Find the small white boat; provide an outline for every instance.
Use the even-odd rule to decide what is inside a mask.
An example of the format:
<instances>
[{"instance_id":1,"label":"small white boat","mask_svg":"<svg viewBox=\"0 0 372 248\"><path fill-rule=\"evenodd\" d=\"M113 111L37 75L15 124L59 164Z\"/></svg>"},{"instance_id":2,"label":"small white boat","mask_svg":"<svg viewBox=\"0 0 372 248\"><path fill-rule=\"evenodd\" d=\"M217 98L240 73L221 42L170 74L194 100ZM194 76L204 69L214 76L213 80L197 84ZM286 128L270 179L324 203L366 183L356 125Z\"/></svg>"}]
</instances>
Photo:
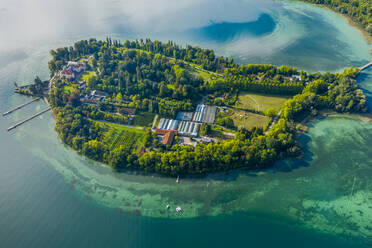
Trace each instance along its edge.
<instances>
[{"instance_id":1,"label":"small white boat","mask_svg":"<svg viewBox=\"0 0 372 248\"><path fill-rule=\"evenodd\" d=\"M176 180L176 183L179 183L179 175Z\"/></svg>"},{"instance_id":2,"label":"small white boat","mask_svg":"<svg viewBox=\"0 0 372 248\"><path fill-rule=\"evenodd\" d=\"M182 209L179 205L176 209L177 212L182 212Z\"/></svg>"},{"instance_id":3,"label":"small white boat","mask_svg":"<svg viewBox=\"0 0 372 248\"><path fill-rule=\"evenodd\" d=\"M170 207L170 205L168 203L165 208L167 211Z\"/></svg>"}]
</instances>

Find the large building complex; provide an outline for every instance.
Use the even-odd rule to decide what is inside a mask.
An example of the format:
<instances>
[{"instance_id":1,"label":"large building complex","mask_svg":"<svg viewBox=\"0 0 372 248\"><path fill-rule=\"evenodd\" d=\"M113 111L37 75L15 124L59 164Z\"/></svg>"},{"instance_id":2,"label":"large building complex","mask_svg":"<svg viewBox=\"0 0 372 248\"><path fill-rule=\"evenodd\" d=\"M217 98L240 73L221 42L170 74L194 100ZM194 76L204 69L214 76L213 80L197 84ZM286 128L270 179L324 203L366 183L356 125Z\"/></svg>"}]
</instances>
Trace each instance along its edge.
<instances>
[{"instance_id":1,"label":"large building complex","mask_svg":"<svg viewBox=\"0 0 372 248\"><path fill-rule=\"evenodd\" d=\"M180 121L191 121L193 116L193 112L179 112L177 115L176 119Z\"/></svg>"},{"instance_id":2,"label":"large building complex","mask_svg":"<svg viewBox=\"0 0 372 248\"><path fill-rule=\"evenodd\" d=\"M167 119L161 118L158 127L159 129L172 130L177 130L179 121L178 120L168 119Z\"/></svg>"},{"instance_id":3,"label":"large building complex","mask_svg":"<svg viewBox=\"0 0 372 248\"><path fill-rule=\"evenodd\" d=\"M215 119L216 111L216 106L210 106L199 104L201 105L197 105L195 113L193 119L193 121L198 122L213 124Z\"/></svg>"},{"instance_id":4,"label":"large building complex","mask_svg":"<svg viewBox=\"0 0 372 248\"><path fill-rule=\"evenodd\" d=\"M163 135L163 144L171 145L175 135L187 136L192 137L198 137L199 135L200 128L203 123L213 124L215 119L217 107L215 106L209 106L201 104L197 105L195 113L191 112L178 112L176 120L172 119L161 118L157 127L156 132L159 135Z\"/></svg>"},{"instance_id":5,"label":"large building complex","mask_svg":"<svg viewBox=\"0 0 372 248\"><path fill-rule=\"evenodd\" d=\"M181 135L197 137L199 133L201 123L200 125L200 123L185 121L181 121L178 128L178 133Z\"/></svg>"},{"instance_id":6,"label":"large building complex","mask_svg":"<svg viewBox=\"0 0 372 248\"><path fill-rule=\"evenodd\" d=\"M181 121L169 119L167 119L161 118L157 130L177 130L179 135L190 136L197 137L199 133L200 127L201 124L199 123L187 121Z\"/></svg>"}]
</instances>

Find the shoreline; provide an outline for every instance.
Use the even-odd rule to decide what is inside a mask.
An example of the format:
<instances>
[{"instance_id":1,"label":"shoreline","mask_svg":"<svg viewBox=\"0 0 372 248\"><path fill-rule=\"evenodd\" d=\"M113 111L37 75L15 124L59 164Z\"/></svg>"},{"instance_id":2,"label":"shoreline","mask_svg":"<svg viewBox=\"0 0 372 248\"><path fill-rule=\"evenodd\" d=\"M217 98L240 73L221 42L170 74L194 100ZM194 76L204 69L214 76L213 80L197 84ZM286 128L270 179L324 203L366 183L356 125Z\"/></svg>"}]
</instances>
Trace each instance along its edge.
<instances>
[{"instance_id":1,"label":"shoreline","mask_svg":"<svg viewBox=\"0 0 372 248\"><path fill-rule=\"evenodd\" d=\"M340 113L333 110L327 109L323 110L320 110L315 116L313 115L309 115L296 125L297 129L297 134L296 138L298 138L303 134L307 132L309 128L309 123L319 122L322 118L326 118L333 115L337 115L345 117L352 117L360 119L367 122L372 122L372 112L360 113Z\"/></svg>"},{"instance_id":2,"label":"shoreline","mask_svg":"<svg viewBox=\"0 0 372 248\"><path fill-rule=\"evenodd\" d=\"M343 116L341 117L357 118L363 121L368 122L372 122L372 112L370 111L366 113L340 113L333 110L327 109L323 110L321 110L315 115L310 115L306 117L301 121L296 124L296 129L297 129L294 134L297 141L299 140L301 136L307 133L309 129L309 123L315 123L320 121L325 118L327 118L334 115ZM304 158L305 154L305 153L301 144L301 150L299 155L294 157L295 159L300 160Z\"/></svg>"},{"instance_id":3,"label":"shoreline","mask_svg":"<svg viewBox=\"0 0 372 248\"><path fill-rule=\"evenodd\" d=\"M345 18L348 24L353 27L357 29L358 29L361 34L361 35L365 41L366 41L368 45L372 45L372 35L371 35L359 24L353 20L348 16L344 14L338 12L334 10L330 7L323 5L322 6L324 7L331 10L336 13ZM372 54L372 49L371 47L370 54Z\"/></svg>"},{"instance_id":4,"label":"shoreline","mask_svg":"<svg viewBox=\"0 0 372 248\"><path fill-rule=\"evenodd\" d=\"M299 1L304 2L312 5L316 7L326 8L326 9L330 10L335 13L346 19L348 25L349 25L357 29L360 33L362 37L367 43L368 45L372 45L372 35L371 35L359 24L353 20L352 19L352 18L347 15L341 13L335 10L331 7L324 4L318 4L312 3L302 0ZM372 54L372 49L371 47L370 54Z\"/></svg>"}]
</instances>

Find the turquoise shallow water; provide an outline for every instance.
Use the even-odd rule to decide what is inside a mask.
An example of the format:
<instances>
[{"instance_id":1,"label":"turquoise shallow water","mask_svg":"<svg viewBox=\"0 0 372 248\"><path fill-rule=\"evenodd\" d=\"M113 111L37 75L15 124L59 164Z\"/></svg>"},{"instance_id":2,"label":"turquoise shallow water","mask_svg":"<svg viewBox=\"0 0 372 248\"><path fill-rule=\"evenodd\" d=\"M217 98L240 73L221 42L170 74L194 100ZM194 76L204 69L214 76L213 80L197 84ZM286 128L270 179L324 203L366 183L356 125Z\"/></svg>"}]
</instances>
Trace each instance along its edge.
<instances>
[{"instance_id":1,"label":"turquoise shallow water","mask_svg":"<svg viewBox=\"0 0 372 248\"><path fill-rule=\"evenodd\" d=\"M115 174L106 167L81 157L60 142L54 130L54 120L49 112L9 134L5 128L28 115L44 108L45 104L39 101L0 120L0 227L1 247L188 247L222 247L231 246L274 247L367 247L371 245L372 215L371 160L372 124L359 119L342 116L333 116L310 124L309 132L300 138L306 152L305 159L279 161L272 170L257 173L235 172L210 176L199 180L182 179L179 185L172 179L150 176ZM73 9L68 1L58 7L44 1L42 9L33 8L35 16L27 17L25 8L12 2L0 7L2 15L13 21L6 25L0 23L0 31L8 35L0 37L0 112L26 101L25 97L12 94L12 81L27 82L37 74L44 78L48 77L47 61L49 49L70 44L75 40L92 36L103 38L107 35L123 38L154 37L165 40L170 39L215 48L218 53L231 56L241 63L258 63L291 64L310 71L323 70L337 71L351 65L358 66L369 60L369 47L354 28L349 27L343 19L330 11L294 2L248 1L223 1L213 5L208 1L169 3L166 10L150 4L141 6L141 1L135 4L121 1L87 7L82 0L75 3ZM370 69L360 76L359 83L368 95L372 87L372 73ZM27 23L19 26L13 16L15 10L22 14ZM29 33L22 25L41 25L42 29ZM178 204L186 211L178 216L173 210ZM62 23L59 12L70 13ZM166 203L173 207L168 213L164 211ZM16 37L22 34L27 36L27 42ZM45 19L54 24L54 29L45 24ZM79 25L73 20L79 12ZM188 33L189 30L198 30L197 35ZM6 26L13 26L11 33Z\"/></svg>"}]
</instances>

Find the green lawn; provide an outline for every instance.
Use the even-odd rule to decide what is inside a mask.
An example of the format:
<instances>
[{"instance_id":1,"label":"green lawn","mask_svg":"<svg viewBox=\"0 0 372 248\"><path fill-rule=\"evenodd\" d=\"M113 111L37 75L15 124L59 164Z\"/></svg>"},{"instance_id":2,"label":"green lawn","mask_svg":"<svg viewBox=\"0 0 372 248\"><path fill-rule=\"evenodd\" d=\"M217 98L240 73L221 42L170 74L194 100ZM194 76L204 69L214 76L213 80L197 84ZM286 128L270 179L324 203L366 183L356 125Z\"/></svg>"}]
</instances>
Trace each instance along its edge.
<instances>
[{"instance_id":1,"label":"green lawn","mask_svg":"<svg viewBox=\"0 0 372 248\"><path fill-rule=\"evenodd\" d=\"M74 87L69 85L65 85L67 86L64 86L64 90L66 93L70 93L74 91Z\"/></svg>"},{"instance_id":2,"label":"green lawn","mask_svg":"<svg viewBox=\"0 0 372 248\"><path fill-rule=\"evenodd\" d=\"M147 127L151 127L154 119L155 115L154 113L146 112L142 112L144 113L136 114L137 115L133 118L132 123L133 125L138 126Z\"/></svg>"},{"instance_id":3,"label":"green lawn","mask_svg":"<svg viewBox=\"0 0 372 248\"><path fill-rule=\"evenodd\" d=\"M242 93L240 94L239 95L238 100L236 103L236 107L242 109L253 110L257 111L264 112L269 108L274 108L275 110L279 110L282 105L289 97L285 96L263 95L264 94Z\"/></svg>"},{"instance_id":4,"label":"green lawn","mask_svg":"<svg viewBox=\"0 0 372 248\"><path fill-rule=\"evenodd\" d=\"M193 74L201 76L204 80L204 81L208 81L212 79L210 78L215 75L213 73L209 73L206 71L200 70L202 69L196 69L198 68L196 67L201 68L201 66L193 63L187 62L185 62L187 68L189 72L193 73Z\"/></svg>"},{"instance_id":5,"label":"green lawn","mask_svg":"<svg viewBox=\"0 0 372 248\"><path fill-rule=\"evenodd\" d=\"M95 122L104 127L108 127L108 130L105 132L103 142L108 146L110 150L114 149L119 146L122 145L130 149L139 150L144 145L145 139L145 131L137 128L129 127L117 124L109 123L105 123L97 121Z\"/></svg>"},{"instance_id":6,"label":"green lawn","mask_svg":"<svg viewBox=\"0 0 372 248\"><path fill-rule=\"evenodd\" d=\"M204 71L198 70L196 70L200 77L201 76L205 81L209 81L211 78L212 74L208 73Z\"/></svg>"},{"instance_id":7,"label":"green lawn","mask_svg":"<svg viewBox=\"0 0 372 248\"><path fill-rule=\"evenodd\" d=\"M89 82L89 79L92 77L94 77L94 72L92 71L86 71L82 76L82 80L86 82Z\"/></svg>"},{"instance_id":8,"label":"green lawn","mask_svg":"<svg viewBox=\"0 0 372 248\"><path fill-rule=\"evenodd\" d=\"M253 128L254 127L260 127L264 128L269 123L270 119L269 117L262 115L252 113L244 111L238 110L234 110L232 116L232 118L234 122L234 126L239 127L243 127L249 130Z\"/></svg>"},{"instance_id":9,"label":"green lawn","mask_svg":"<svg viewBox=\"0 0 372 248\"><path fill-rule=\"evenodd\" d=\"M175 90L175 85L173 84L168 84L166 85L168 89Z\"/></svg>"}]
</instances>

